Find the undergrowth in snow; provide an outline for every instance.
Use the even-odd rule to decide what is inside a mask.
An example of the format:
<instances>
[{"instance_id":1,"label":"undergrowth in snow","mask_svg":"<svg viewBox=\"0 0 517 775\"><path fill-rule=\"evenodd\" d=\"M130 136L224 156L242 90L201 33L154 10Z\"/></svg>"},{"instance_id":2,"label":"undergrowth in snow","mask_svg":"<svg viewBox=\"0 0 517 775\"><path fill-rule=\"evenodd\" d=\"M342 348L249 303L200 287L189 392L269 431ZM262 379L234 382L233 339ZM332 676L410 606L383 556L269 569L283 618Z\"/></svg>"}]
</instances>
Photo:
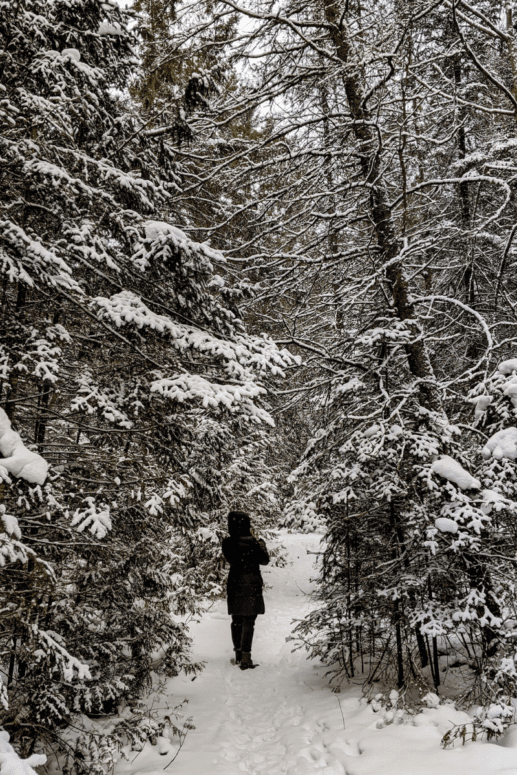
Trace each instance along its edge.
<instances>
[{"instance_id":1,"label":"undergrowth in snow","mask_svg":"<svg viewBox=\"0 0 517 775\"><path fill-rule=\"evenodd\" d=\"M484 712L474 707L469 713L455 708L454 696L464 688L470 668L467 659L452 658L453 650L444 640L440 648L439 662L443 685L439 695L428 691L419 699L372 683L368 698L363 697L363 683L367 675L359 671L350 683L328 684L327 668L317 660L307 661L303 650L295 650L289 636L293 620L304 616L312 604L307 594L313 589L314 558L320 547L321 533L301 534L282 530L278 538L287 549L288 566L264 569L266 614L257 619L252 657L260 664L257 670L242 672L231 663L230 619L224 598L206 605L205 615L191 624L195 659L205 663L205 670L195 679L182 675L160 684L157 678L154 691L138 712L149 719L149 737L123 746L114 761L114 775L157 775L169 770L176 775L352 775L504 775L517 770L517 737L511 729L505 733L498 745L487 741L486 733L507 710L495 706ZM129 724L137 709L125 707L118 718L90 720L90 731L116 729L117 725ZM59 769L52 761L46 772L58 775Z\"/></svg>"}]
</instances>

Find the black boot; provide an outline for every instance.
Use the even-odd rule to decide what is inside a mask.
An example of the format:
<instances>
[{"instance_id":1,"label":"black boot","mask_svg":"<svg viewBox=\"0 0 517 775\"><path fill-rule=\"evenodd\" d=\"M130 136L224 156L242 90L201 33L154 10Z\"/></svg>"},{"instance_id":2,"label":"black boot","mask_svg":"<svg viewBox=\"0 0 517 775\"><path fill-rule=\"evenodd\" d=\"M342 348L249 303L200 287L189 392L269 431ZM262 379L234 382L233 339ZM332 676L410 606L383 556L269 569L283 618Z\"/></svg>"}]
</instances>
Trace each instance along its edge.
<instances>
[{"instance_id":1,"label":"black boot","mask_svg":"<svg viewBox=\"0 0 517 775\"><path fill-rule=\"evenodd\" d=\"M259 666L258 664L254 664L252 661L250 652L242 652L242 657L240 663L240 669L243 670L249 669L253 669Z\"/></svg>"},{"instance_id":2,"label":"black boot","mask_svg":"<svg viewBox=\"0 0 517 775\"><path fill-rule=\"evenodd\" d=\"M231 662L236 665L240 665L242 658L242 651L239 649L234 649L235 658Z\"/></svg>"}]
</instances>

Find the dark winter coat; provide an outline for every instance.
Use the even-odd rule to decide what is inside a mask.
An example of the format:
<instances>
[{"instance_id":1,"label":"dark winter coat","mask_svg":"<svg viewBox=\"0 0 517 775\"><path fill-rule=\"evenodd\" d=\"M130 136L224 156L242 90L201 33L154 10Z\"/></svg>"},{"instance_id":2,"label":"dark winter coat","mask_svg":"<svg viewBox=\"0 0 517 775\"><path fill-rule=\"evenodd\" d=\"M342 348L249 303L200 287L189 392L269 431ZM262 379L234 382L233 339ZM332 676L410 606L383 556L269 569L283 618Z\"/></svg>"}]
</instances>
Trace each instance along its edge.
<instances>
[{"instance_id":1,"label":"dark winter coat","mask_svg":"<svg viewBox=\"0 0 517 775\"><path fill-rule=\"evenodd\" d=\"M227 585L227 591L228 613L232 615L244 615L265 614L265 607L262 593L263 583L259 565L268 565L269 557L264 541L255 539L252 535L235 535L224 539L222 543L222 550L225 558L230 564L230 570Z\"/></svg>"}]
</instances>

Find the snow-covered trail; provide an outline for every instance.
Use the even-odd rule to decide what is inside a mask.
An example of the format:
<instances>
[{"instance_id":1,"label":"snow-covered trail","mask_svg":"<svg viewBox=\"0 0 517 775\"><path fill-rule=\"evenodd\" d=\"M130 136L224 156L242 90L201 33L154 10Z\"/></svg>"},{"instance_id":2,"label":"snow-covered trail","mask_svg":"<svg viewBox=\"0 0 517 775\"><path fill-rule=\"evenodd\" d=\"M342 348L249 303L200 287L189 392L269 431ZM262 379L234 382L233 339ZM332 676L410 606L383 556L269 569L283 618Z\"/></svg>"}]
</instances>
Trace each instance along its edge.
<instances>
[{"instance_id":1,"label":"snow-covered trail","mask_svg":"<svg viewBox=\"0 0 517 775\"><path fill-rule=\"evenodd\" d=\"M336 775L512 775L517 775L517 747L512 746L512 732L504 745L477 743L443 751L439 742L446 729L468 717L447 705L425 710L404 724L385 723L383 711L377 713L362 699L360 686L343 687L341 695L330 691L322 664L307 661L303 651L291 652L293 643L284 641L290 632L292 620L301 618L307 612L309 603L303 592L309 591L314 557L306 551L317 551L320 536L282 533L279 538L288 550L290 564L285 568L263 568L264 579L271 589L265 591L266 615L257 618L252 658L261 665L255 670L242 671L229 662L233 654L230 635L230 622L224 601L217 602L192 629L195 659L206 662L206 669L193 682L188 676L171 679L167 685L172 695L165 700L173 707L185 697L190 701L184 709L193 719L196 729L189 732L178 756L165 771L174 775ZM115 770L116 775L158 775L175 754L174 747L165 755L159 755L158 746L147 745L131 762L119 762Z\"/></svg>"},{"instance_id":2,"label":"snow-covered trail","mask_svg":"<svg viewBox=\"0 0 517 775\"><path fill-rule=\"evenodd\" d=\"M307 554L307 550L317 551L320 536L282 534L283 542L288 544L290 564L283 568L262 568L265 583L272 588L265 591L266 615L257 617L253 648L253 659L261 665L255 670L242 671L229 663L233 653L230 635L230 621L224 601L218 602L202 622L191 629L195 644L194 657L207 663L207 667L194 683L184 680L184 690L189 699L188 714L192 714L197 728L188 735L184 747L172 766L176 775L203 775L207 773L229 775L246 772L256 775L279 773L299 774L317 772L343 774L343 768L328 769L335 757L321 750L317 743L322 731L318 726L307 728L303 725L308 703L317 692L329 699L342 725L337 697L327 687L322 693L321 666L312 666L301 652L292 653L293 644L286 641L293 618L301 618L307 611L308 603L304 593L309 590L314 556Z\"/></svg>"}]
</instances>

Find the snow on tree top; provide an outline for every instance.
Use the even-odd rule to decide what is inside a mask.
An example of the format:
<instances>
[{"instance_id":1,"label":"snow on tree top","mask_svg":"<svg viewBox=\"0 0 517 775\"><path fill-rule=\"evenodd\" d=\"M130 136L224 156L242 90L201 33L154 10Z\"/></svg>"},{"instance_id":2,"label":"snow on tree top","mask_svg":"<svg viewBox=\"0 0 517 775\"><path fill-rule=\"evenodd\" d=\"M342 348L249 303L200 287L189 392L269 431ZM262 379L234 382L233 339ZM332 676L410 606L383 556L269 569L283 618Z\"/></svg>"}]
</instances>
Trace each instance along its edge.
<instances>
[{"instance_id":1,"label":"snow on tree top","mask_svg":"<svg viewBox=\"0 0 517 775\"><path fill-rule=\"evenodd\" d=\"M152 240L159 238L163 234L170 234L174 236L179 240L184 241L189 241L185 233L180 229L166 222L158 221L147 221L143 224L144 227L146 238Z\"/></svg>"},{"instance_id":2,"label":"snow on tree top","mask_svg":"<svg viewBox=\"0 0 517 775\"><path fill-rule=\"evenodd\" d=\"M158 393L167 398L182 402L186 400L201 399L204 407L217 407L221 404L232 410L236 404L243 403L249 417L256 422L263 421L270 425L274 426L274 422L268 412L254 405L251 400L266 392L263 388L251 383L237 385L212 383L199 375L191 375L180 375L174 378L157 380L151 384L151 393Z\"/></svg>"},{"instance_id":3,"label":"snow on tree top","mask_svg":"<svg viewBox=\"0 0 517 775\"><path fill-rule=\"evenodd\" d=\"M62 57L69 57L77 62L79 62L81 58L81 54L77 49L73 48L63 49L60 53L59 51L50 49L44 52L45 56L55 59Z\"/></svg>"},{"instance_id":4,"label":"snow on tree top","mask_svg":"<svg viewBox=\"0 0 517 775\"><path fill-rule=\"evenodd\" d=\"M515 359L511 359L501 362L498 366L498 371L504 375L510 375L513 371L517 371L517 358L513 358Z\"/></svg>"},{"instance_id":5,"label":"snow on tree top","mask_svg":"<svg viewBox=\"0 0 517 775\"><path fill-rule=\"evenodd\" d=\"M0 453L4 456L0 460L0 466L16 477L20 477L31 483L42 485L45 481L49 465L40 455L26 448L19 434L12 430L10 421L4 410L0 408Z\"/></svg>"},{"instance_id":6,"label":"snow on tree top","mask_svg":"<svg viewBox=\"0 0 517 775\"><path fill-rule=\"evenodd\" d=\"M190 348L222 357L226 362L226 371L233 377L248 378L245 367L255 366L263 370L267 368L274 374L283 374L282 368L290 362L290 354L286 351L279 351L274 343L266 338L249 338L237 337L235 341L224 340L207 332L174 321L167 316L156 313L148 307L137 295L130 291L123 291L109 298L97 297L92 300L92 304L98 305L101 309L101 315L106 315L119 327L125 324L133 323L139 328L148 327L161 333L168 332L172 337L173 346L180 350Z\"/></svg>"},{"instance_id":7,"label":"snow on tree top","mask_svg":"<svg viewBox=\"0 0 517 775\"><path fill-rule=\"evenodd\" d=\"M60 60L74 64L75 68L94 84L103 78L103 71L97 67L92 67L81 60L81 53L76 48L68 48L61 51L61 52L51 49L42 52L42 55L46 57L54 60L59 64Z\"/></svg>"},{"instance_id":8,"label":"snow on tree top","mask_svg":"<svg viewBox=\"0 0 517 775\"><path fill-rule=\"evenodd\" d=\"M454 483L462 490L471 489L480 489L481 483L463 468L458 462L448 455L443 455L431 464L431 470L446 479Z\"/></svg>"},{"instance_id":9,"label":"snow on tree top","mask_svg":"<svg viewBox=\"0 0 517 775\"><path fill-rule=\"evenodd\" d=\"M28 236L26 232L13 222L6 220L0 220L0 229L4 240L12 245L17 251L22 252L33 263L42 267L39 271L44 272L43 267L51 269L51 273L45 274L48 282L56 286L60 286L75 290L81 293L81 289L77 282L72 276L72 272L69 266L60 256L44 247L42 243ZM35 281L20 267L13 275L32 286Z\"/></svg>"},{"instance_id":10,"label":"snow on tree top","mask_svg":"<svg viewBox=\"0 0 517 775\"><path fill-rule=\"evenodd\" d=\"M481 451L483 458L488 459L492 457L496 459L501 459L506 458L512 460L517 459L517 428L511 427L497 432L491 437Z\"/></svg>"}]
</instances>

